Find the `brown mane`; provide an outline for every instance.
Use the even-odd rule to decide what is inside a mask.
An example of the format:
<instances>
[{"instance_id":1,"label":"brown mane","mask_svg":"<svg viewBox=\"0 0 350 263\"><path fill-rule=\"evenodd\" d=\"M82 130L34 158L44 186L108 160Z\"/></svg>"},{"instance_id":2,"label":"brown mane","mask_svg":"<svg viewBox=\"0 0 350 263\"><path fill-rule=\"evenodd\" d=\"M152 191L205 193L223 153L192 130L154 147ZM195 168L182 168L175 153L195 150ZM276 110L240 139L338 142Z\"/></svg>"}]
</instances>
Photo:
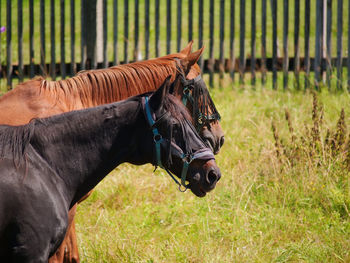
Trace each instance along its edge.
<instances>
[{"instance_id":1,"label":"brown mane","mask_svg":"<svg viewBox=\"0 0 350 263\"><path fill-rule=\"evenodd\" d=\"M116 66L104 69L82 71L75 76L65 80L53 81L41 79L41 92L48 91L51 95L56 95L56 100L63 95L69 108L74 109L77 97L80 99L83 107L89 107L101 104L117 101L128 97L147 92L156 90L161 85L163 81L168 75L172 75L171 81L175 79L176 68L175 59L181 59L187 56L181 53L177 53L155 59ZM117 89L111 87L119 87Z\"/></svg>"}]
</instances>

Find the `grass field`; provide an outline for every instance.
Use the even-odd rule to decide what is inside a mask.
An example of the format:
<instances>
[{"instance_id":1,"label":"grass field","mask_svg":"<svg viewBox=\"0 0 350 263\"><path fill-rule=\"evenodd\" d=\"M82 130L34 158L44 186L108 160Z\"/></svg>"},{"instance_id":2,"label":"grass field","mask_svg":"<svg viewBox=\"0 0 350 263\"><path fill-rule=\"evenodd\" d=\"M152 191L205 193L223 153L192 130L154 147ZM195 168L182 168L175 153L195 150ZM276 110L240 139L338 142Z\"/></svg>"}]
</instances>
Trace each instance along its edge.
<instances>
[{"instance_id":1,"label":"grass field","mask_svg":"<svg viewBox=\"0 0 350 263\"><path fill-rule=\"evenodd\" d=\"M153 167L149 165L138 167L126 164L120 166L100 183L91 197L79 206L77 217L77 229L82 262L230 262L350 262L350 185L348 163L349 133L341 122L337 125L342 107L345 112L345 121L349 123L350 106L348 93L328 93L325 88L318 96L319 105L323 104L323 110L318 107L319 116L313 110L313 97L310 92L272 91L269 84L266 88L233 85L224 84L222 89L217 88L210 90L222 117L222 125L226 135L226 142L217 160L223 176L216 189L201 200L189 192L180 193L171 179L160 169L153 174ZM28 0L24 0L24 58L26 64L29 60L29 23ZM39 1L35 1L35 62L39 63ZM161 1L161 55L165 55L166 18L165 1ZM118 37L120 61L123 57L123 1L120 0ZM209 0L204 0L204 45L209 46ZM47 61L50 60L49 1L46 0L46 45ZM150 0L151 6L150 57L154 57L154 0ZM236 1L235 20L235 51L237 56L239 49L239 1ZM66 61L70 61L69 37L69 1L66 1ZM333 1L332 55L336 54L336 1ZM13 7L13 62L17 61L16 9ZM250 0L247 4L247 27L245 46L248 58L250 51ZM226 1L225 57L228 57L229 23L229 1ZM314 53L315 21L314 10L316 1L312 1L311 32L311 57ZM278 0L278 36L281 49L283 20L282 5ZM290 1L290 27L289 52L293 55L293 5L294 1ZM133 57L134 36L133 15L130 14L129 58ZM172 1L173 18L172 43L172 52L175 52L176 22L176 1ZM348 24L348 10L344 3L344 28L343 47L347 46ZM56 60L60 58L59 35L59 16L56 14ZM108 23L108 58L112 60L112 23ZM268 22L268 56L272 51L271 18ZM5 34L1 34L1 62L5 61ZM80 30L76 35L76 47L77 61L80 61ZM5 22L6 1L1 1L1 27ZM187 43L187 20L184 18L182 47ZM140 24L144 21L144 1L140 0ZM198 20L198 1L194 1L194 21ZM76 27L80 28L79 4L77 0ZM144 53L143 30L141 25L140 40L141 53ZM331 138L340 143L327 143L327 128L331 131ZM257 34L257 54L260 54L261 34ZM108 14L111 19L113 0L108 0ZM215 23L219 23L219 4L216 4ZM0 95L6 88L5 80L0 80ZM187 17L187 1L183 1L183 17ZM301 54L303 54L303 27L300 32ZM289 114L293 133L285 117L285 108ZM194 22L194 40L198 37L197 22ZM315 126L315 119L322 117L322 126ZM134 13L134 0L129 2L130 13ZM259 26L262 17L258 11L257 20ZM289 78L289 88L293 86L293 77ZM204 58L208 57L210 49L206 48ZM282 74L279 73L279 88L282 83ZM217 39L214 56L218 57ZM219 38L219 30L215 30L215 38ZM304 22L304 14L302 10L301 27ZM272 15L268 5L268 19ZM272 129L272 122L275 128L275 138ZM56 12L60 3L56 0ZM332 84L337 81L333 75ZM259 11L261 1L257 1ZM247 74L247 83L251 80ZM11 5L17 6L16 0Z\"/></svg>"},{"instance_id":2,"label":"grass field","mask_svg":"<svg viewBox=\"0 0 350 263\"><path fill-rule=\"evenodd\" d=\"M345 110L345 122L349 122L350 105L348 93L331 94L324 92L318 94L318 106L313 105L313 95L308 92L281 92L258 88L254 91L249 89L228 87L212 90L213 97L222 115L222 125L226 135L226 143L216 159L223 175L215 190L202 199L195 197L191 192L180 193L171 179L160 170L153 173L153 168L149 165L139 167L126 164L117 168L100 184L90 198L78 206L77 227L82 262L350 262L350 187L349 172L346 163L350 158L347 154L348 144L348 133L342 121L337 125L341 110ZM277 157L274 137L271 127L273 121L276 128L281 156ZM291 135L285 117L285 108L289 113L290 123L294 130ZM325 142L339 140L337 151ZM318 129L319 143L313 143L314 133ZM316 116L321 124L315 129ZM325 135L330 128L330 136ZM341 129L343 136L338 135Z\"/></svg>"}]
</instances>

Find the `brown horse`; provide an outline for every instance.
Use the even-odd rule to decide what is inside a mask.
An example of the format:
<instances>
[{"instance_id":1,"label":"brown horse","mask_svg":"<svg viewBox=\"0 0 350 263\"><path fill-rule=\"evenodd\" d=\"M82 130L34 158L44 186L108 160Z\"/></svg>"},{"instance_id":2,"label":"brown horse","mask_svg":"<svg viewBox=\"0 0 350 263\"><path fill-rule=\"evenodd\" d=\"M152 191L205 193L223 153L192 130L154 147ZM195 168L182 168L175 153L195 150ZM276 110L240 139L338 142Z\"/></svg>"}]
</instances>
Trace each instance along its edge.
<instances>
[{"instance_id":1,"label":"brown horse","mask_svg":"<svg viewBox=\"0 0 350 263\"><path fill-rule=\"evenodd\" d=\"M179 69L185 73L187 79L193 79L200 75L200 69L197 62L204 48L192 53L192 41L187 47L178 53L154 59L117 66L106 69L83 71L76 76L69 79L57 81L49 81L41 78L37 78L20 84L13 90L0 97L0 124L17 125L25 124L34 118L42 118L61 113L113 102L146 92L156 90L170 73L173 81ZM57 252L50 260L50 262L80 262L77 248L74 219L76 205L69 212L69 227L65 238ZM200 128L199 134L217 155L224 141L223 132L218 120L214 118ZM181 98L184 92L183 85L176 85L175 94ZM187 104L188 108L193 111L192 104Z\"/></svg>"}]
</instances>

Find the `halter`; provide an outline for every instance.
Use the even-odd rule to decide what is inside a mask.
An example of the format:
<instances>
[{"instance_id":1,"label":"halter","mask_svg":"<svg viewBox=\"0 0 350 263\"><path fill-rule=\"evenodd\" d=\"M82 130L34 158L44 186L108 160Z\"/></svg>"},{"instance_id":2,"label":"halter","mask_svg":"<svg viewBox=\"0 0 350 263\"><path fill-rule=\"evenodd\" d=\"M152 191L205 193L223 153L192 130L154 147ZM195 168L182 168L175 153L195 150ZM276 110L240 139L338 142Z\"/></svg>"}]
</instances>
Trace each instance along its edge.
<instances>
[{"instance_id":1,"label":"halter","mask_svg":"<svg viewBox=\"0 0 350 263\"><path fill-rule=\"evenodd\" d=\"M174 143L172 142L171 138L167 139L164 139L155 126L157 123L164 115L162 115L159 119L155 121L153 117L154 115L149 104L149 97L145 95L142 100L144 107L146 118L152 130L153 136L153 140L155 144L155 163L154 161L155 168L159 167L163 168L179 187L179 191L184 192L188 189L189 185L190 184L186 184L186 178L189 166L192 161L196 159L204 159L206 160L211 159L215 159L215 158L211 150L207 148L203 148L199 150L194 153L184 153L182 149ZM178 156L183 160L183 166L181 174L181 183L177 180L173 174L162 164L161 157L161 147L162 143L167 140L171 143L169 147L173 147Z\"/></svg>"},{"instance_id":2,"label":"halter","mask_svg":"<svg viewBox=\"0 0 350 263\"><path fill-rule=\"evenodd\" d=\"M203 126L210 123L210 121L216 120L220 121L221 117L215 106L215 105L211 97L204 81L200 73L196 78L188 80L186 79L179 66L177 65L178 72L181 74L181 81L183 88L183 93L182 102L186 107L188 100L192 104L193 112L193 119L195 123L195 126L198 132L200 131ZM199 105L199 100L202 96L202 103L203 104ZM208 113L210 108L211 113L212 114Z\"/></svg>"}]
</instances>

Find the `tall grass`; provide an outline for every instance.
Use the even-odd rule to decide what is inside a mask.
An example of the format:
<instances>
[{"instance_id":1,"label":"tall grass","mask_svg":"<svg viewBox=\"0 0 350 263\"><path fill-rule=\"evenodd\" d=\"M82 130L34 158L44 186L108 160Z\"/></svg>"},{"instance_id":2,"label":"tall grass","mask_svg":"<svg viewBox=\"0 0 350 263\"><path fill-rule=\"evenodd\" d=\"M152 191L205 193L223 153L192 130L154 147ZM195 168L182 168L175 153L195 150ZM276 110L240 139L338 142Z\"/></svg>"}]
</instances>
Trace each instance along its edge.
<instances>
[{"instance_id":1,"label":"tall grass","mask_svg":"<svg viewBox=\"0 0 350 263\"><path fill-rule=\"evenodd\" d=\"M212 90L213 97L222 115L222 125L226 134L226 143L217 158L223 177L213 192L201 199L188 192L180 194L172 181L161 170L152 175L153 168L149 165L138 167L125 164L119 167L101 183L91 197L79 206L77 220L78 237L83 262L292 262L350 262L350 197L348 163L349 133L346 127L350 111L348 94L331 94L323 91L317 95L299 92L282 92L262 89L252 90L225 88Z\"/></svg>"}]
</instances>

